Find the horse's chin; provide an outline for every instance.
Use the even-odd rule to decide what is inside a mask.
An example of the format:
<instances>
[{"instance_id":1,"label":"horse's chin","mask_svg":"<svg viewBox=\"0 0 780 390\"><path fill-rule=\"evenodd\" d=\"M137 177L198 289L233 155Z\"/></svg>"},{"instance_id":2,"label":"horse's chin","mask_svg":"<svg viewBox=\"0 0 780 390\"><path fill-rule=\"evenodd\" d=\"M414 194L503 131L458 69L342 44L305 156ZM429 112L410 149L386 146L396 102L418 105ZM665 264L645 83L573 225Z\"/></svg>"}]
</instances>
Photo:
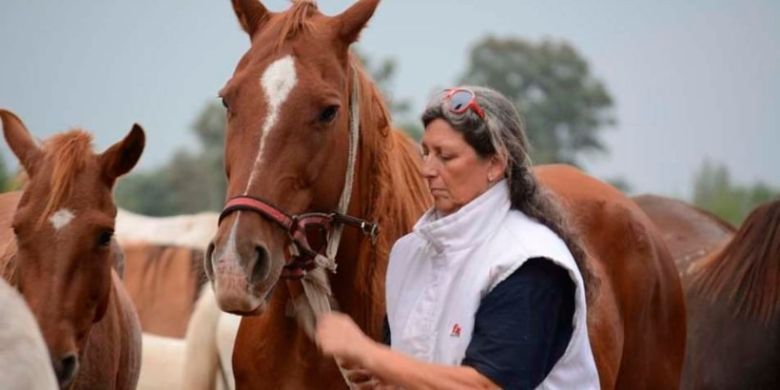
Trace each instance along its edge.
<instances>
[{"instance_id":1,"label":"horse's chin","mask_svg":"<svg viewBox=\"0 0 780 390\"><path fill-rule=\"evenodd\" d=\"M266 301L262 301L260 304L253 309L249 310L240 310L242 309L234 310L223 310L231 314L242 316L258 316L262 314L266 311L268 305Z\"/></svg>"},{"instance_id":2,"label":"horse's chin","mask_svg":"<svg viewBox=\"0 0 780 390\"><path fill-rule=\"evenodd\" d=\"M268 308L273 288L265 292L257 292L253 291L249 292L243 291L238 292L228 290L224 291L220 291L218 283L215 293L216 300L218 305L221 310L232 314L244 316L257 316L263 314Z\"/></svg>"}]
</instances>

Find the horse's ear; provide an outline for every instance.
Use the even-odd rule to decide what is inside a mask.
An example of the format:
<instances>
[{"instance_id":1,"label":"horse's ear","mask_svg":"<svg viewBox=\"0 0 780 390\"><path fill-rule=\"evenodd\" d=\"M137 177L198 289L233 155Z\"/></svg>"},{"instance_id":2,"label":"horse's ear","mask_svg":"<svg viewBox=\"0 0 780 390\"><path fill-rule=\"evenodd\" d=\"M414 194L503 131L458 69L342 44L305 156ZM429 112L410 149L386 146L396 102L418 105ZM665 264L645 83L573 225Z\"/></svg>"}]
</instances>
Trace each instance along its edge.
<instances>
[{"instance_id":1,"label":"horse's ear","mask_svg":"<svg viewBox=\"0 0 780 390\"><path fill-rule=\"evenodd\" d=\"M105 152L100 155L100 161L104 171L105 176L111 186L118 177L130 171L135 165L139 159L143 151L145 144L145 134L142 128L138 124L134 124L128 135L122 140L108 148Z\"/></svg>"},{"instance_id":2,"label":"horse's ear","mask_svg":"<svg viewBox=\"0 0 780 390\"><path fill-rule=\"evenodd\" d=\"M270 14L264 5L258 0L231 0L235 13L240 24L244 30L249 35L251 39L262 24Z\"/></svg>"},{"instance_id":3,"label":"horse's ear","mask_svg":"<svg viewBox=\"0 0 780 390\"><path fill-rule=\"evenodd\" d=\"M7 143L12 151L14 153L29 176L33 175L35 167L42 154L41 148L31 135L21 120L14 113L0 108L0 117L3 127L3 133Z\"/></svg>"},{"instance_id":4,"label":"horse's ear","mask_svg":"<svg viewBox=\"0 0 780 390\"><path fill-rule=\"evenodd\" d=\"M345 11L336 17L338 27L339 37L344 43L348 45L357 41L360 33L372 16L380 0L360 0Z\"/></svg>"}]
</instances>

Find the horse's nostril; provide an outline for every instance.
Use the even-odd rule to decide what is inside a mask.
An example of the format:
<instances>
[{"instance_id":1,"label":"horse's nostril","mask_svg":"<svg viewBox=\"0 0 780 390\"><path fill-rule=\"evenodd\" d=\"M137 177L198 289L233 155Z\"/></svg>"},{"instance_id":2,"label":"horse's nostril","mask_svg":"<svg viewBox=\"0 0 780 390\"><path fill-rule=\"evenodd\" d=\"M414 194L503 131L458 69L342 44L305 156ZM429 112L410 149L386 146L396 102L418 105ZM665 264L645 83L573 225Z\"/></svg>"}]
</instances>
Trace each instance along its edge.
<instances>
[{"instance_id":1,"label":"horse's nostril","mask_svg":"<svg viewBox=\"0 0 780 390\"><path fill-rule=\"evenodd\" d=\"M55 361L53 363L56 376L61 388L67 388L71 383L75 377L79 367L78 356L74 353L69 353L59 360L59 362Z\"/></svg>"},{"instance_id":2,"label":"horse's nostril","mask_svg":"<svg viewBox=\"0 0 780 390\"><path fill-rule=\"evenodd\" d=\"M209 280L214 280L214 271L213 256L215 248L215 245L212 241L208 246L203 260L204 264L204 269L207 276Z\"/></svg>"},{"instance_id":3,"label":"horse's nostril","mask_svg":"<svg viewBox=\"0 0 780 390\"><path fill-rule=\"evenodd\" d=\"M256 246L255 249L256 260L254 266L252 270L251 280L253 284L258 283L264 281L267 277L270 270L270 259L267 251L264 246Z\"/></svg>"}]
</instances>

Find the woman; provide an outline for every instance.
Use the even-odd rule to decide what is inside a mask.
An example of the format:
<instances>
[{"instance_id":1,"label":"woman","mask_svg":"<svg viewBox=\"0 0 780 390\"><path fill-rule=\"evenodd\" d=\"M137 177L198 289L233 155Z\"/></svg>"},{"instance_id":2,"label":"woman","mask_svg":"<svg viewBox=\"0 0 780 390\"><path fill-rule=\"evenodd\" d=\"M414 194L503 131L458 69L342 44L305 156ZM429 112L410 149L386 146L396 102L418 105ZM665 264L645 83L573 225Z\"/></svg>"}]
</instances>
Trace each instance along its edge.
<instances>
[{"instance_id":1,"label":"woman","mask_svg":"<svg viewBox=\"0 0 780 390\"><path fill-rule=\"evenodd\" d=\"M422 171L434 199L434 207L423 215L411 233L401 238L392 248L386 282L388 346L371 341L346 315L336 313L325 316L318 321L317 340L324 353L335 357L344 365L361 367L374 384L398 385L407 388L535 388L588 389L600 387L587 332L585 292L589 275L584 264L584 253L568 231L552 199L538 185L530 171L527 144L521 119L510 101L494 90L474 86L446 90L430 101L422 116L425 132L422 141L424 158Z\"/></svg>"}]
</instances>

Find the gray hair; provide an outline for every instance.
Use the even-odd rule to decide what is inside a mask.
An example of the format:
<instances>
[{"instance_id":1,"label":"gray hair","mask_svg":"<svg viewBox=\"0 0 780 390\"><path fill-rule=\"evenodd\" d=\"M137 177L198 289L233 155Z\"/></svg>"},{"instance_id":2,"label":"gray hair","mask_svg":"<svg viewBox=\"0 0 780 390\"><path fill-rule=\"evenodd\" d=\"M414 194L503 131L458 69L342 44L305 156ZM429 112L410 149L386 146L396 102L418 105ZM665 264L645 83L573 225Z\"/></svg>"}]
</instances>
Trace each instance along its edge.
<instances>
[{"instance_id":1,"label":"gray hair","mask_svg":"<svg viewBox=\"0 0 780 390\"><path fill-rule=\"evenodd\" d=\"M528 143L522 118L511 101L499 92L489 88L474 86L462 86L461 88L469 90L475 94L477 103L483 110L485 115L484 119L471 110L460 113L456 113L447 108L446 94L440 93L433 97L426 106L421 119L425 127L435 119L443 119L464 136L465 141L472 147L480 158L489 158L495 155L505 158L507 165L504 175L508 183L512 208L520 211L548 227L566 243L577 264L585 284L585 290L590 300L595 279L585 261L585 253L576 235L569 227L553 195L540 187L531 170L531 163Z\"/></svg>"}]
</instances>

